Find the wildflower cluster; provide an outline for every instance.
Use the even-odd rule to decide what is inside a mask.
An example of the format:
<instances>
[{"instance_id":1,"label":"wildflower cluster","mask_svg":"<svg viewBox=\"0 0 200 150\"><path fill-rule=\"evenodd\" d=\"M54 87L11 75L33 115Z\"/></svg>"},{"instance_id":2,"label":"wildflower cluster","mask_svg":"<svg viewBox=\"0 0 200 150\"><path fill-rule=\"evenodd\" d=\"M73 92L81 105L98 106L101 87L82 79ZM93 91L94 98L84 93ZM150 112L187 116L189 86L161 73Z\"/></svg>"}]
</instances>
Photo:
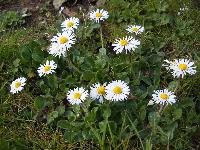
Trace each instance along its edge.
<instances>
[{"instance_id":1,"label":"wildflower cluster","mask_svg":"<svg viewBox=\"0 0 200 150\"><path fill-rule=\"evenodd\" d=\"M90 97L94 100L99 100L100 103L103 103L104 99L110 100L113 101L120 101L127 100L129 93L130 95L130 90L128 85L123 81L119 80L115 81L110 82L106 87L106 83L105 82L102 86L100 83L93 84L90 88ZM76 88L68 92L67 97L68 101L72 104L79 104L81 103L89 96L88 91L81 87L82 88Z\"/></svg>"},{"instance_id":2,"label":"wildflower cluster","mask_svg":"<svg viewBox=\"0 0 200 150\"><path fill-rule=\"evenodd\" d=\"M127 100L131 92L128 84L121 80L116 80L108 83L100 84L99 82L94 84L90 87L90 92L82 87L77 87L68 91L67 96L67 100L72 104L80 104L89 97L94 100L98 100L102 104L104 100L117 101L122 101ZM78 18L72 17L66 19L61 25L62 29L62 33L58 33L51 39L51 43L47 53L56 57L65 57L70 49L76 42L76 31L78 28L80 21ZM113 50L116 54L124 52L126 53L134 51L140 44L140 40L138 39L138 35L145 31L143 26L137 25L131 25L125 30L129 33L133 35L118 38L113 42L112 47L113 45ZM163 65L167 70L171 72L174 78L183 78L187 74L192 75L196 73L196 68L193 62L187 59L174 59L173 61L165 60ZM149 105L155 104L172 104L176 102L175 92L171 91L167 89L161 90L155 90L152 96L152 100L149 101ZM55 73L58 65L52 60L47 60L45 64L41 64L37 71L40 77L48 75ZM98 9L89 13L89 19L95 21L96 23L100 23L106 20L109 16L108 12L102 9ZM26 83L26 78L21 77L12 82L10 92L13 94L23 90Z\"/></svg>"}]
</instances>

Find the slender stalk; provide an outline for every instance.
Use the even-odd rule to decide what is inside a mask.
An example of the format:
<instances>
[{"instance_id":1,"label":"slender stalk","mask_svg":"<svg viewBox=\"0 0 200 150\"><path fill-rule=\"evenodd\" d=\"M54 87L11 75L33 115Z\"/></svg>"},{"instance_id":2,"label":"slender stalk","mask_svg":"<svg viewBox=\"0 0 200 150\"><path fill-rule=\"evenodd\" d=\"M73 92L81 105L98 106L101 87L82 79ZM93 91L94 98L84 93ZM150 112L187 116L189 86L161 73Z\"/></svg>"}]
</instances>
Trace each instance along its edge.
<instances>
[{"instance_id":1,"label":"slender stalk","mask_svg":"<svg viewBox=\"0 0 200 150\"><path fill-rule=\"evenodd\" d=\"M180 83L180 79L178 79L176 87L174 91L174 93L176 93L179 87Z\"/></svg>"},{"instance_id":2,"label":"slender stalk","mask_svg":"<svg viewBox=\"0 0 200 150\"><path fill-rule=\"evenodd\" d=\"M170 146L169 142L170 138L168 134L168 141L167 146L167 150L170 150L169 146Z\"/></svg>"},{"instance_id":3,"label":"slender stalk","mask_svg":"<svg viewBox=\"0 0 200 150\"><path fill-rule=\"evenodd\" d=\"M100 32L101 44L102 46L100 47L104 48L103 33L102 32L102 25L100 28Z\"/></svg>"},{"instance_id":4,"label":"slender stalk","mask_svg":"<svg viewBox=\"0 0 200 150\"><path fill-rule=\"evenodd\" d=\"M69 67L71 67L76 71L79 73L81 73L81 71L74 65L69 57L67 57L67 61L69 65Z\"/></svg>"},{"instance_id":5,"label":"slender stalk","mask_svg":"<svg viewBox=\"0 0 200 150\"><path fill-rule=\"evenodd\" d=\"M140 136L138 131L134 124L131 120L127 113L126 114L127 116L136 134L139 140L142 147L142 150L146 150L145 149Z\"/></svg>"}]
</instances>

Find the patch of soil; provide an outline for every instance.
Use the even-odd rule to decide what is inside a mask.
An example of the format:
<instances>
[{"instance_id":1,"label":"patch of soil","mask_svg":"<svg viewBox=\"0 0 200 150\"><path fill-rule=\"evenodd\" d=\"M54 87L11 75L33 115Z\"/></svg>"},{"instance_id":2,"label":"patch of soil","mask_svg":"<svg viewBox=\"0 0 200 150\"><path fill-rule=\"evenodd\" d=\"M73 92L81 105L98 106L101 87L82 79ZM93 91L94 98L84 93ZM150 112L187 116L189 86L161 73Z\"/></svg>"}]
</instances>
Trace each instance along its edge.
<instances>
[{"instance_id":1,"label":"patch of soil","mask_svg":"<svg viewBox=\"0 0 200 150\"><path fill-rule=\"evenodd\" d=\"M44 5L48 1L46 0L5 0L7 1L3 1L1 2L0 0L0 12L3 11L13 11L22 12L23 10L27 10L26 14L27 13L28 13L32 14L30 16L25 18L26 20L25 24L22 26L34 25L38 17L39 16L40 16L39 12L39 8Z\"/></svg>"},{"instance_id":2,"label":"patch of soil","mask_svg":"<svg viewBox=\"0 0 200 150\"><path fill-rule=\"evenodd\" d=\"M91 7L95 6L99 6L102 4L97 0L69 0L66 2L62 4L64 5L62 5L64 8L63 13L67 16L73 16L77 14L80 10L81 7L82 11L86 11L90 10Z\"/></svg>"},{"instance_id":3,"label":"patch of soil","mask_svg":"<svg viewBox=\"0 0 200 150\"><path fill-rule=\"evenodd\" d=\"M46 0L5 0L7 1L0 2L0 11L4 11L5 10L10 11L8 10L20 11L24 8L26 8L31 11L36 11L38 7L42 4L44 4Z\"/></svg>"}]
</instances>

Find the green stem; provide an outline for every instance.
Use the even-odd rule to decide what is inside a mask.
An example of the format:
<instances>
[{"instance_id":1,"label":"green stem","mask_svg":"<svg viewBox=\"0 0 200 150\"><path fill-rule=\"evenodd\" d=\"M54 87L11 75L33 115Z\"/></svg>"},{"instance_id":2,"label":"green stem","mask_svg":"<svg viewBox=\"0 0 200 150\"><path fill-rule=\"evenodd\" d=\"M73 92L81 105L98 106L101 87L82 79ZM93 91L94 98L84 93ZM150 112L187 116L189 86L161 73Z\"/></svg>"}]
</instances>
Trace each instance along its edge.
<instances>
[{"instance_id":1,"label":"green stem","mask_svg":"<svg viewBox=\"0 0 200 150\"><path fill-rule=\"evenodd\" d=\"M71 67L76 71L79 73L81 73L81 72L72 62L69 57L67 57L67 61L69 65L69 67Z\"/></svg>"},{"instance_id":2,"label":"green stem","mask_svg":"<svg viewBox=\"0 0 200 150\"><path fill-rule=\"evenodd\" d=\"M142 147L142 150L146 150L145 149L140 136L138 131L134 124L131 120L127 113L126 114L127 116L136 134L139 140Z\"/></svg>"},{"instance_id":3,"label":"green stem","mask_svg":"<svg viewBox=\"0 0 200 150\"><path fill-rule=\"evenodd\" d=\"M167 146L167 150L170 150L170 143L169 142L170 138L168 134L168 139Z\"/></svg>"},{"instance_id":4,"label":"green stem","mask_svg":"<svg viewBox=\"0 0 200 150\"><path fill-rule=\"evenodd\" d=\"M104 48L103 33L102 32L102 25L100 28L100 35L102 48Z\"/></svg>"},{"instance_id":5,"label":"green stem","mask_svg":"<svg viewBox=\"0 0 200 150\"><path fill-rule=\"evenodd\" d=\"M174 91L174 93L176 93L180 84L180 79L178 79L176 87Z\"/></svg>"},{"instance_id":6,"label":"green stem","mask_svg":"<svg viewBox=\"0 0 200 150\"><path fill-rule=\"evenodd\" d=\"M161 116L163 112L163 110L168 106L166 105L161 105L159 111L158 109L158 114Z\"/></svg>"}]
</instances>

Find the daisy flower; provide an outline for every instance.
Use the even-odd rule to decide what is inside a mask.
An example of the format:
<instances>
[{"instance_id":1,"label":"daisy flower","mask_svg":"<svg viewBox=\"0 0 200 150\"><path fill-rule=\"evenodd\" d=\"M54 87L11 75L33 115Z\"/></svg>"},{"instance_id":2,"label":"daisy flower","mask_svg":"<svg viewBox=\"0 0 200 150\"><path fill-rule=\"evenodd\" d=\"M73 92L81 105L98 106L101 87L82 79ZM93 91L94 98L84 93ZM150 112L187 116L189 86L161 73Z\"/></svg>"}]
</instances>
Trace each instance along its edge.
<instances>
[{"instance_id":1,"label":"daisy flower","mask_svg":"<svg viewBox=\"0 0 200 150\"><path fill-rule=\"evenodd\" d=\"M37 71L38 71L40 78L43 74L45 77L45 75L54 73L56 71L54 71L57 67L57 65L53 60L49 61L47 59L46 64L42 65L40 65L40 66Z\"/></svg>"},{"instance_id":2,"label":"daisy flower","mask_svg":"<svg viewBox=\"0 0 200 150\"><path fill-rule=\"evenodd\" d=\"M72 31L64 31L63 33L59 33L51 39L52 42L49 50L49 54L50 54L54 56L59 56L59 57L63 55L64 57L66 54L66 49L67 51L70 47L71 49L72 44L76 43L75 42L75 36Z\"/></svg>"},{"instance_id":3,"label":"daisy flower","mask_svg":"<svg viewBox=\"0 0 200 150\"><path fill-rule=\"evenodd\" d=\"M123 81L119 80L115 80L117 81L113 81L107 85L105 89L106 95L106 99L114 101L122 101L127 99L130 92L129 86Z\"/></svg>"},{"instance_id":4,"label":"daisy flower","mask_svg":"<svg viewBox=\"0 0 200 150\"><path fill-rule=\"evenodd\" d=\"M142 33L144 31L144 27L143 27L139 25L132 25L128 26L128 28L126 30L131 33L135 33L136 35Z\"/></svg>"},{"instance_id":5,"label":"daisy flower","mask_svg":"<svg viewBox=\"0 0 200 150\"><path fill-rule=\"evenodd\" d=\"M88 96L88 91L81 87L80 88L76 88L72 90L69 90L67 96L67 100L73 105L74 104L78 104L78 105L84 101Z\"/></svg>"},{"instance_id":6,"label":"daisy flower","mask_svg":"<svg viewBox=\"0 0 200 150\"><path fill-rule=\"evenodd\" d=\"M154 93L152 95L153 98L152 99L153 102L157 104L164 104L162 105L167 104L171 104L176 102L176 95L175 97L174 92L169 91L168 89L163 89L165 90L158 90L154 91Z\"/></svg>"},{"instance_id":7,"label":"daisy flower","mask_svg":"<svg viewBox=\"0 0 200 150\"><path fill-rule=\"evenodd\" d=\"M95 12L94 10L89 13L89 18L92 20L96 21L98 23L101 21L103 21L109 17L108 12L102 9L97 9Z\"/></svg>"},{"instance_id":8,"label":"daisy flower","mask_svg":"<svg viewBox=\"0 0 200 150\"><path fill-rule=\"evenodd\" d=\"M183 13L187 11L188 9L188 7L186 6L181 8L180 8L178 12L178 15L182 15L180 14Z\"/></svg>"},{"instance_id":9,"label":"daisy flower","mask_svg":"<svg viewBox=\"0 0 200 150\"><path fill-rule=\"evenodd\" d=\"M152 100L150 100L147 105L147 106L155 104L154 103L154 101Z\"/></svg>"},{"instance_id":10,"label":"daisy flower","mask_svg":"<svg viewBox=\"0 0 200 150\"><path fill-rule=\"evenodd\" d=\"M20 91L22 91L24 88L25 83L26 85L25 81L26 83L26 78L22 77L21 77L19 78L18 78L11 83L10 87L11 87L10 91L12 94L17 93Z\"/></svg>"},{"instance_id":11,"label":"daisy flower","mask_svg":"<svg viewBox=\"0 0 200 150\"><path fill-rule=\"evenodd\" d=\"M65 31L72 30L72 32L75 28L76 30L79 24L79 19L74 17L72 17L67 19L61 24L62 29L63 27L63 31Z\"/></svg>"},{"instance_id":12,"label":"daisy flower","mask_svg":"<svg viewBox=\"0 0 200 150\"><path fill-rule=\"evenodd\" d=\"M93 84L90 88L90 97L95 100L97 100L95 99L99 100L100 103L103 103L103 99L105 95L105 88L106 84L105 83L102 85L99 83L95 83L97 84Z\"/></svg>"},{"instance_id":13,"label":"daisy flower","mask_svg":"<svg viewBox=\"0 0 200 150\"><path fill-rule=\"evenodd\" d=\"M133 49L134 52L135 48L137 48L139 44L140 46L140 41L137 40L130 36L129 37L125 36L127 37L120 38L115 40L115 42L111 45L114 46L114 49L112 50L116 51L116 54L121 53L124 49L126 52L126 54L128 50L130 53Z\"/></svg>"},{"instance_id":14,"label":"daisy flower","mask_svg":"<svg viewBox=\"0 0 200 150\"><path fill-rule=\"evenodd\" d=\"M65 7L61 7L59 11L59 15L60 14L63 12L64 8Z\"/></svg>"},{"instance_id":15,"label":"daisy flower","mask_svg":"<svg viewBox=\"0 0 200 150\"><path fill-rule=\"evenodd\" d=\"M193 66L194 64L195 63L187 59L174 59L173 61L165 60L164 60L167 64L162 65L168 70L171 71L172 74L175 79L176 77L179 78L179 77L182 78L188 73L188 74L192 75L196 73L196 66Z\"/></svg>"}]
</instances>

